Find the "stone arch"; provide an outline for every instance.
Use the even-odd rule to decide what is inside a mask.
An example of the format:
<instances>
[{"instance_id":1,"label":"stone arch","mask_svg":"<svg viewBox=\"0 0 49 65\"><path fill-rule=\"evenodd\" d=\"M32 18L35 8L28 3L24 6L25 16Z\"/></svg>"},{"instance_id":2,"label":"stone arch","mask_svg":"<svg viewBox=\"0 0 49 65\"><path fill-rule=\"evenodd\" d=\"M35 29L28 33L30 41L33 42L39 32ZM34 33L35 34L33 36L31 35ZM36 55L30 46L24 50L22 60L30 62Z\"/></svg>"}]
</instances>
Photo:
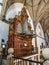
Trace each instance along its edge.
<instances>
[{"instance_id":1,"label":"stone arch","mask_svg":"<svg viewBox=\"0 0 49 65\"><path fill-rule=\"evenodd\" d=\"M8 9L6 13L6 17L5 17L7 21L9 18L14 18L16 14L17 16L19 12L20 12L24 5L23 3L15 3L11 5ZM28 23L29 21L31 25L33 30L34 30L33 21L31 18L30 14L29 13L28 9L26 9L28 16L29 16L28 21Z\"/></svg>"}]
</instances>

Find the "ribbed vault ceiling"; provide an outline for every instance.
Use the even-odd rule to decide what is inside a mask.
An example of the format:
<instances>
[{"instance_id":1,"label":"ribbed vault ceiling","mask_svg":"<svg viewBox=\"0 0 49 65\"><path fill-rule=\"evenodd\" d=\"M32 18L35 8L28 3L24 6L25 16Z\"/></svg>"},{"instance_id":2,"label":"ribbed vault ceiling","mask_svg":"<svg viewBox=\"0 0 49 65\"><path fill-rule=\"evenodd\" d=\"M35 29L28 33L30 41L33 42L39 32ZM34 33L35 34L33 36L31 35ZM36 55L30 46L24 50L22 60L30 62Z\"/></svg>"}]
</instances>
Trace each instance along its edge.
<instances>
[{"instance_id":1,"label":"ribbed vault ceiling","mask_svg":"<svg viewBox=\"0 0 49 65\"><path fill-rule=\"evenodd\" d=\"M11 5L16 2L20 2L25 4L27 7L32 18L34 22L40 22L45 32L47 32L49 36L49 0L3 0L3 4L2 11L4 13L1 14L2 16L5 15L7 10L10 6Z\"/></svg>"}]
</instances>

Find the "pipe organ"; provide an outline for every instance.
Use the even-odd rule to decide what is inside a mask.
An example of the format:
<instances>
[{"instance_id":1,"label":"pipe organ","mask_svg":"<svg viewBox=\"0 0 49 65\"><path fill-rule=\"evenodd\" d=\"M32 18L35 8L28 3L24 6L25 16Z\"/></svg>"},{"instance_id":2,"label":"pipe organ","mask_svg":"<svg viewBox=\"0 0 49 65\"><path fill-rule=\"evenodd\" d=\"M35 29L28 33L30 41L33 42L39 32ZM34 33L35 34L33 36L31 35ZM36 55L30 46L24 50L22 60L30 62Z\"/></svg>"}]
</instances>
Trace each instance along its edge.
<instances>
[{"instance_id":1,"label":"pipe organ","mask_svg":"<svg viewBox=\"0 0 49 65\"><path fill-rule=\"evenodd\" d=\"M28 22L28 18L29 16L27 14L26 9L27 8L23 7L20 13L20 15L16 15L13 19L9 19L10 24L9 25L9 29L8 42L8 48L14 48L14 55L17 56L27 56L31 54L32 54L32 46L33 48L32 43L32 36L31 38L32 33L30 24Z\"/></svg>"}]
</instances>

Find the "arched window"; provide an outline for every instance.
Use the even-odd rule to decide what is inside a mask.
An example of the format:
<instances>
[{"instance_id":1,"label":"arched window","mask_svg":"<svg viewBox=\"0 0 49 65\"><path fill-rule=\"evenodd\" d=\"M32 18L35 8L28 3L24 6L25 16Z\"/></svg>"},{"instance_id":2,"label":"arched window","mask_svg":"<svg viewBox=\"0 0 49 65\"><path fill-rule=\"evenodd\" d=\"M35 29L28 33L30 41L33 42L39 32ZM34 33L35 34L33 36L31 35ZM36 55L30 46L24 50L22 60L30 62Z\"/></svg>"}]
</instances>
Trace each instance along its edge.
<instances>
[{"instance_id":1,"label":"arched window","mask_svg":"<svg viewBox=\"0 0 49 65\"><path fill-rule=\"evenodd\" d=\"M2 2L4 1L0 0L0 13L1 15L1 11L3 3Z\"/></svg>"}]
</instances>

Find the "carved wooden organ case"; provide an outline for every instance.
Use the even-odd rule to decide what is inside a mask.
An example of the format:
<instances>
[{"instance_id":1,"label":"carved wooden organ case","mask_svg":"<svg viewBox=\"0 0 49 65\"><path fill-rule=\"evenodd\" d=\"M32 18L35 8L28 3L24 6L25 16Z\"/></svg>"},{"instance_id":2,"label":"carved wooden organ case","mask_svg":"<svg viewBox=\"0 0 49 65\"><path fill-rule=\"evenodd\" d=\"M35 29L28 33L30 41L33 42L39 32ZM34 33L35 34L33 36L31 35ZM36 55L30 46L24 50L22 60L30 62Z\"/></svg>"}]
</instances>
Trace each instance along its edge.
<instances>
[{"instance_id":1,"label":"carved wooden organ case","mask_svg":"<svg viewBox=\"0 0 49 65\"><path fill-rule=\"evenodd\" d=\"M11 23L9 25L9 30L8 43L8 48L14 48L14 55L17 56L26 56L32 54L32 39L30 35L31 35L31 27L28 23L28 17L25 7L23 7L21 11L21 14L20 15L16 15L15 18L11 19L10 20Z\"/></svg>"}]
</instances>

